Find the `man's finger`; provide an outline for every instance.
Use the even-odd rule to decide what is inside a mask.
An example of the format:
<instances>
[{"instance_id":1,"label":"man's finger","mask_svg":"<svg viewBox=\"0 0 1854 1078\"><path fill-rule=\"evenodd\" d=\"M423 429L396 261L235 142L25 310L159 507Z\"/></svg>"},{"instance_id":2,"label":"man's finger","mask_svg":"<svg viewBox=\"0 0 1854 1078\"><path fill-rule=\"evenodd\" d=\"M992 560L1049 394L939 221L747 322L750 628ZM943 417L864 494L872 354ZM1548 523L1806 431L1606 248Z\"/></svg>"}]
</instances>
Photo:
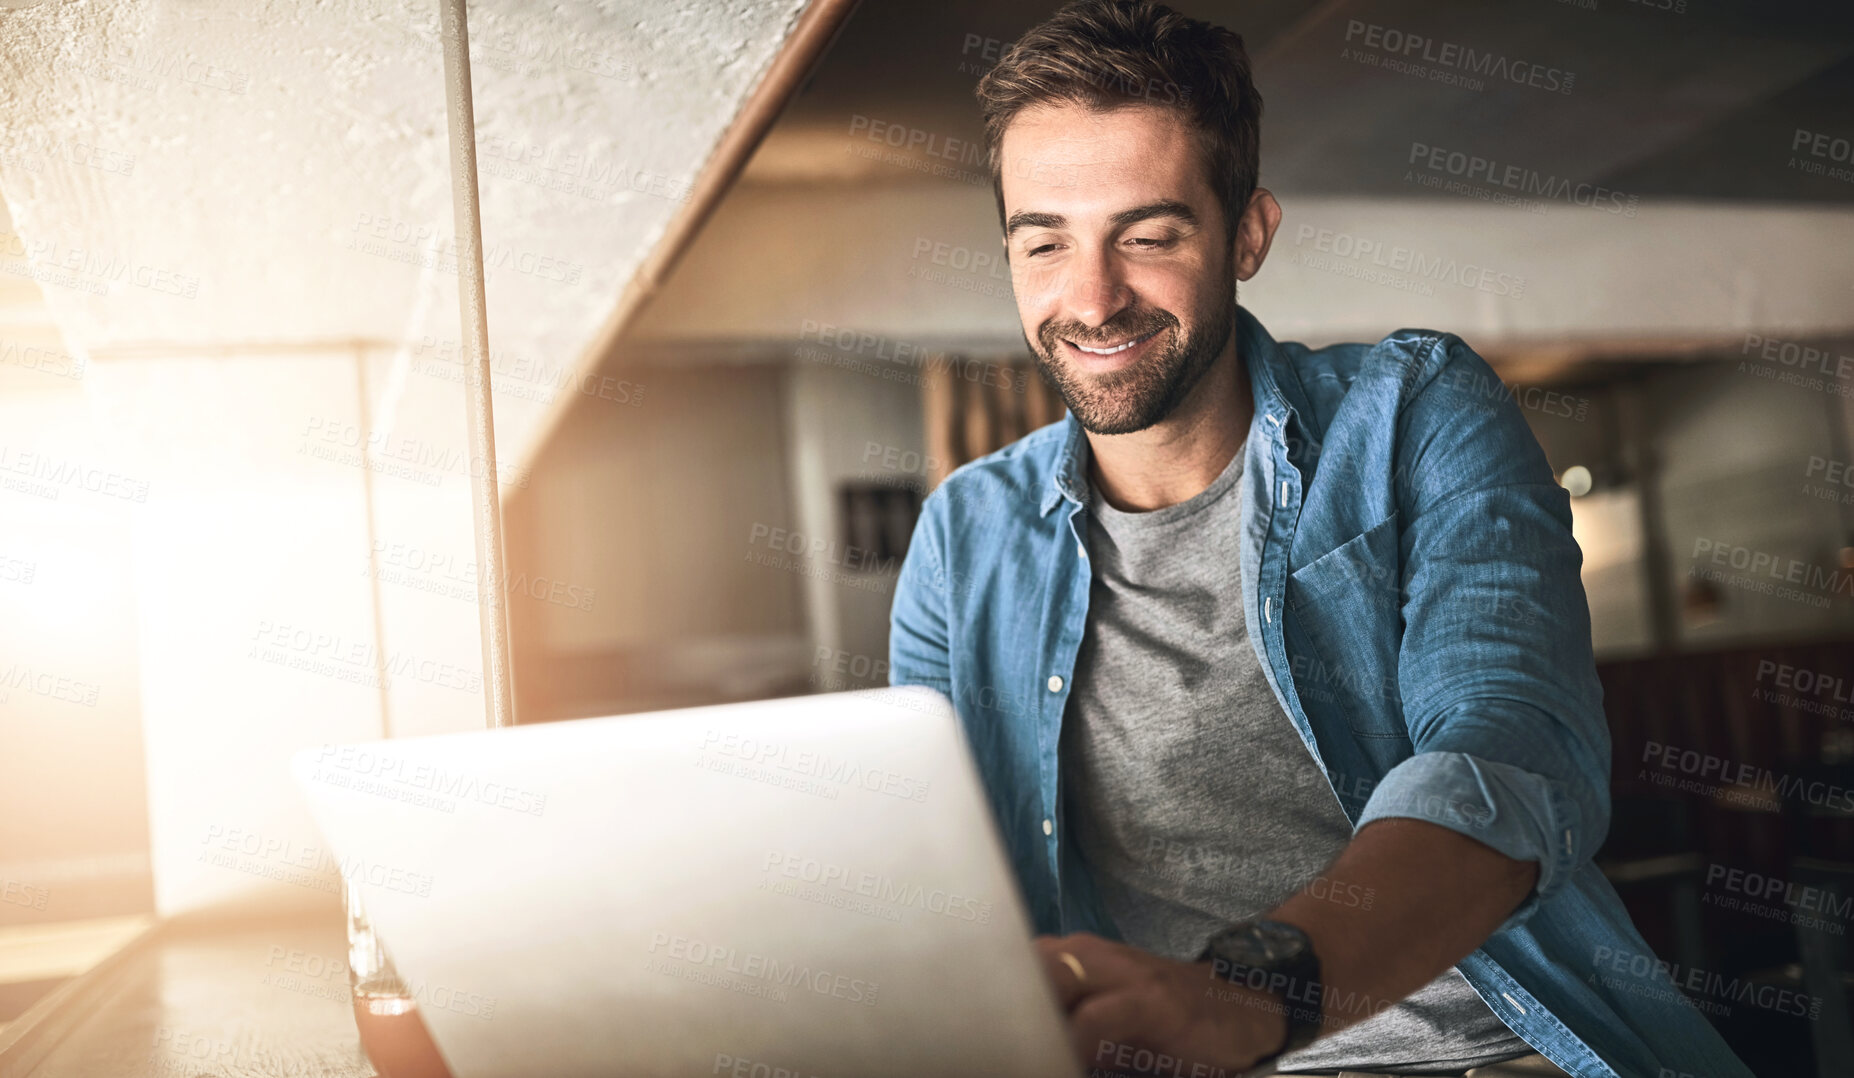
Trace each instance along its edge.
<instances>
[{"instance_id":1,"label":"man's finger","mask_svg":"<svg viewBox=\"0 0 1854 1078\"><path fill-rule=\"evenodd\" d=\"M1067 1012L1090 991L1087 965L1076 953L1069 937L1038 937L1035 942L1047 977L1054 989L1062 1009Z\"/></svg>"},{"instance_id":2,"label":"man's finger","mask_svg":"<svg viewBox=\"0 0 1854 1078\"><path fill-rule=\"evenodd\" d=\"M1168 1072L1158 1053L1145 1050L1139 1046L1153 1024L1149 1011L1150 997L1140 992L1117 990L1091 994L1070 1013L1071 1034L1076 1051L1090 1068L1136 1072Z\"/></svg>"},{"instance_id":3,"label":"man's finger","mask_svg":"<svg viewBox=\"0 0 1854 1078\"><path fill-rule=\"evenodd\" d=\"M1046 974L1052 984L1065 1011L1070 1011L1081 1000L1093 994L1127 984L1141 969L1142 953L1126 946L1085 932L1061 937L1037 937L1035 943L1043 959Z\"/></svg>"}]
</instances>

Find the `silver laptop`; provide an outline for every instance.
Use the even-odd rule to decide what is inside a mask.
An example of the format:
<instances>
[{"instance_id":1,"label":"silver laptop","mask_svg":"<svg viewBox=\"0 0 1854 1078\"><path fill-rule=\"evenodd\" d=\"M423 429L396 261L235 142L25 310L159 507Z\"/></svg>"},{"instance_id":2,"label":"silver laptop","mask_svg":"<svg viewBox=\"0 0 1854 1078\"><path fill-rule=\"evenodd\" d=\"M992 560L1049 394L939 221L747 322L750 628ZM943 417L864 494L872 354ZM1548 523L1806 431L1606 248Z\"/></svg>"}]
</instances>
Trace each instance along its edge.
<instances>
[{"instance_id":1,"label":"silver laptop","mask_svg":"<svg viewBox=\"0 0 1854 1078\"><path fill-rule=\"evenodd\" d=\"M455 1078L531 1075L738 1075L747 1078L869 1078L873 1076L1071 1078L1080 1074L957 718L943 695L904 687L304 750L292 766L343 875L357 884L366 908Z\"/></svg>"}]
</instances>

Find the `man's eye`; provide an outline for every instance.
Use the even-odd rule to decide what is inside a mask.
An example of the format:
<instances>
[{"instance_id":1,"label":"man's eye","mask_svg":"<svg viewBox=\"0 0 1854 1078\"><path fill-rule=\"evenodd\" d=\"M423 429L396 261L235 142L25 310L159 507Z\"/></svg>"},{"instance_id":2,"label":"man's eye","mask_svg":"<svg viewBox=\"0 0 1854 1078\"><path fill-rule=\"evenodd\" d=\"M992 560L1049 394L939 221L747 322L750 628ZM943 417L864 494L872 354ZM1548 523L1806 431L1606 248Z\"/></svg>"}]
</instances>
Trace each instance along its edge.
<instances>
[{"instance_id":1,"label":"man's eye","mask_svg":"<svg viewBox=\"0 0 1854 1078\"><path fill-rule=\"evenodd\" d=\"M1143 249L1161 249L1171 244L1170 238L1134 237L1126 241L1131 245Z\"/></svg>"},{"instance_id":2,"label":"man's eye","mask_svg":"<svg viewBox=\"0 0 1854 1078\"><path fill-rule=\"evenodd\" d=\"M1029 257L1036 257L1046 252L1053 251L1057 246L1055 243L1038 245L1030 248L1026 252Z\"/></svg>"}]
</instances>

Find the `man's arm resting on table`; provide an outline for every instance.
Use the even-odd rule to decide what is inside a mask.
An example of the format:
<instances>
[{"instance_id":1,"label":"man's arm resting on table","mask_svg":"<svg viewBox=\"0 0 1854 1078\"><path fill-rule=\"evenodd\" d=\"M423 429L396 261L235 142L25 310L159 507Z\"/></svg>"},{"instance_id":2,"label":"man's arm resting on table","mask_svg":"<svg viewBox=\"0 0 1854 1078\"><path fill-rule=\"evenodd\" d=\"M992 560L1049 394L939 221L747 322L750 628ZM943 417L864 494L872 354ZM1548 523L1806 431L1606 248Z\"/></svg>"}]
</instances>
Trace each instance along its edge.
<instances>
[{"instance_id":1,"label":"man's arm resting on table","mask_svg":"<svg viewBox=\"0 0 1854 1078\"><path fill-rule=\"evenodd\" d=\"M1322 966L1324 1034L1351 1025L1410 995L1478 948L1530 894L1540 873L1537 862L1514 860L1487 845L1445 827L1415 818L1384 818L1363 826L1326 872L1318 896L1304 889L1267 916L1306 931ZM1356 895L1353 885L1372 898L1368 909L1333 901L1336 894Z\"/></svg>"},{"instance_id":2,"label":"man's arm resting on table","mask_svg":"<svg viewBox=\"0 0 1854 1078\"><path fill-rule=\"evenodd\" d=\"M1323 1035L1363 1020L1408 996L1475 950L1528 897L1540 872L1535 862L1515 860L1478 841L1440 825L1409 818L1383 818L1362 827L1321 878L1266 915L1307 932L1321 964ZM1210 963L1177 962L1086 934L1039 938L1038 945L1069 1018L1073 1042L1084 1065L1106 1069L1143 1069L1182 1074L1237 1072L1274 1053L1287 1036L1279 996L1231 984L1215 975ZM1083 967L1081 977L1061 954L1066 952ZM1351 897L1363 894L1371 901L1352 904Z\"/></svg>"}]
</instances>

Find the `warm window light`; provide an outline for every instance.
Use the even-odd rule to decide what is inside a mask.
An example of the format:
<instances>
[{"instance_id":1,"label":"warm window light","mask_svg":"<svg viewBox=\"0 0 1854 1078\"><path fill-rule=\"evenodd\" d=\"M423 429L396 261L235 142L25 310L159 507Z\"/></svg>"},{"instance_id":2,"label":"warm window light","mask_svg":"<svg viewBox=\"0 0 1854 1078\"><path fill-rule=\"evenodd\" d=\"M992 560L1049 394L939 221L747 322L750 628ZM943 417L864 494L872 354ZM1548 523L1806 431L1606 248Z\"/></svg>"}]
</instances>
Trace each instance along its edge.
<instances>
[{"instance_id":1,"label":"warm window light","mask_svg":"<svg viewBox=\"0 0 1854 1078\"><path fill-rule=\"evenodd\" d=\"M1588 493L1592 486L1592 477L1588 468L1580 465L1568 467L1562 474L1560 482L1572 497L1580 497Z\"/></svg>"}]
</instances>

